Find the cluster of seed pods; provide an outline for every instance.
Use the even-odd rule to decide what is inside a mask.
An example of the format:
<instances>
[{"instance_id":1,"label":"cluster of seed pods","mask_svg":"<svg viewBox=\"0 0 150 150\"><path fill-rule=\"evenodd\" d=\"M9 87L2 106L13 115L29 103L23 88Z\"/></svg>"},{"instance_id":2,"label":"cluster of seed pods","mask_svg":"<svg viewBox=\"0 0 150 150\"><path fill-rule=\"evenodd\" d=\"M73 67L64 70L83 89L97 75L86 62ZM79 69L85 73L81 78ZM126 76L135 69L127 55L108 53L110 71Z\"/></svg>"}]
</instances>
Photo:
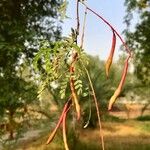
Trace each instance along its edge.
<instances>
[{"instance_id":1,"label":"cluster of seed pods","mask_svg":"<svg viewBox=\"0 0 150 150\"><path fill-rule=\"evenodd\" d=\"M69 150L68 144L67 144L66 127L66 118L68 111L69 111L72 104L75 106L76 113L77 115L77 120L79 120L81 115L80 111L80 107L77 96L75 89L74 80L74 76L73 76L75 69L75 64L78 57L78 55L76 51L73 53L72 54L72 62L71 62L69 67L70 77L70 85L71 95L69 99L66 103L63 109L62 113L56 126L53 131L50 135L46 143L47 144L48 144L52 141L55 136L57 131L61 124L62 122L63 130L63 136L64 146L66 150Z\"/></svg>"},{"instance_id":2,"label":"cluster of seed pods","mask_svg":"<svg viewBox=\"0 0 150 150\"><path fill-rule=\"evenodd\" d=\"M125 63L121 79L119 84L113 95L110 99L108 107L108 110L111 110L113 105L115 102L117 98L121 92L123 86L125 81L126 76L128 69L128 63L130 56L131 55L129 55L126 60ZM109 76L109 71L112 63L115 50L116 40L116 35L114 31L115 30L112 30L113 34L112 40L112 44L110 53L106 61L105 67L107 79Z\"/></svg>"},{"instance_id":3,"label":"cluster of seed pods","mask_svg":"<svg viewBox=\"0 0 150 150\"><path fill-rule=\"evenodd\" d=\"M63 125L63 137L65 148L67 150L69 150L66 138L66 118L67 114L71 107L72 101L71 100L71 96L68 101L66 103L64 107L60 117L56 126L53 131L50 135L46 143L47 144L48 144L53 140L55 136L57 131L61 124Z\"/></svg>"},{"instance_id":4,"label":"cluster of seed pods","mask_svg":"<svg viewBox=\"0 0 150 150\"><path fill-rule=\"evenodd\" d=\"M125 48L125 49L128 54L128 55L125 61L124 66L122 73L121 79L119 84L112 97L110 98L108 106L108 110L111 110L113 105L115 102L117 98L120 94L125 81L128 69L128 66L129 60L131 57L131 51L120 35L108 21L101 16L86 5L87 4L82 3L86 8L88 10L98 17L99 18L106 24L111 28L113 35L112 40L112 44L110 53L106 61L105 67L107 79L109 75L109 72L111 65L113 61L114 51L115 53L116 40L116 36L120 39L122 43Z\"/></svg>"},{"instance_id":5,"label":"cluster of seed pods","mask_svg":"<svg viewBox=\"0 0 150 150\"><path fill-rule=\"evenodd\" d=\"M123 86L124 84L128 69L128 64L129 60L131 57L131 52L130 50L118 32L114 29L110 23L101 16L94 11L86 5L83 2L82 4L86 7L86 11L90 11L91 12L98 17L111 28L113 36L112 37L112 44L110 52L105 64L105 69L107 78L109 77L109 73L111 65L113 61L114 51L115 53L116 40L116 36L120 39L128 54L128 55L125 61L120 82L112 97L110 98L108 106L108 110L111 110L113 105L120 94ZM53 131L50 135L47 141L47 144L49 144L53 139L56 134L57 131L61 124L62 122L63 128L63 137L64 145L66 150L69 150L68 143L67 145L66 130L66 118L67 114L71 107L73 105L75 108L77 116L77 120L79 120L81 115L80 114L80 107L75 89L74 80L73 73L74 75L75 69L75 64L78 58L78 56L77 52L72 54L72 61L69 67L70 77L70 85L71 95L69 99L66 103L63 109L62 113L56 126Z\"/></svg>"}]
</instances>

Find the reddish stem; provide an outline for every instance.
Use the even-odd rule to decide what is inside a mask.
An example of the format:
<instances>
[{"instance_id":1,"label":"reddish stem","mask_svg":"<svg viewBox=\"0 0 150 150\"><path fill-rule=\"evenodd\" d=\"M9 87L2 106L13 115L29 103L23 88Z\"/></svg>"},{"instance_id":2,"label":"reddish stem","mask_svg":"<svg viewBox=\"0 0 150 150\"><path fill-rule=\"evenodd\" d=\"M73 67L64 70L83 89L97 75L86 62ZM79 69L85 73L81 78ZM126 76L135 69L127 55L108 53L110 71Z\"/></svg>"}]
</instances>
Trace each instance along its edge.
<instances>
[{"instance_id":1,"label":"reddish stem","mask_svg":"<svg viewBox=\"0 0 150 150\"><path fill-rule=\"evenodd\" d=\"M120 35L112 25L105 19L97 13L87 6L87 5L83 3L81 4L85 5L86 8L98 17L104 22L114 31L121 41L124 46L125 46L126 50L131 57L131 51Z\"/></svg>"}]
</instances>

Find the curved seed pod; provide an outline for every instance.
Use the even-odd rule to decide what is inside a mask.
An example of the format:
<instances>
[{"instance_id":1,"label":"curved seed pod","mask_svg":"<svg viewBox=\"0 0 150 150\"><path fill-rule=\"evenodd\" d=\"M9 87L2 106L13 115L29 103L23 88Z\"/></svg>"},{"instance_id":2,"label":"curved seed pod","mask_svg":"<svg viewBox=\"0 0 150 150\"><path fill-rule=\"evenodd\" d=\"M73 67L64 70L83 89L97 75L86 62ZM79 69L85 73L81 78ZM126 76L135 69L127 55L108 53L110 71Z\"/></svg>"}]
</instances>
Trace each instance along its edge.
<instances>
[{"instance_id":1,"label":"curved seed pod","mask_svg":"<svg viewBox=\"0 0 150 150\"><path fill-rule=\"evenodd\" d=\"M107 79L109 75L109 71L113 60L114 50L115 52L116 40L116 35L114 31L113 29L113 31L112 44L110 53L108 58L107 59L105 66L105 68Z\"/></svg>"},{"instance_id":2,"label":"curved seed pod","mask_svg":"<svg viewBox=\"0 0 150 150\"><path fill-rule=\"evenodd\" d=\"M92 110L91 105L91 101L90 103L90 107L89 110L90 108L88 119L86 123L83 127L84 129L87 128L90 122ZM90 96L89 97L90 99Z\"/></svg>"},{"instance_id":3,"label":"curved seed pod","mask_svg":"<svg viewBox=\"0 0 150 150\"><path fill-rule=\"evenodd\" d=\"M70 80L70 87L72 95L72 99L75 105L75 107L77 114L77 120L79 120L81 115L80 112L80 106L78 102L78 100L75 89L74 83L74 79L71 75ZM72 76L73 73L74 75L75 67L74 66L76 61L78 57L78 54L75 50L75 54L74 52L72 56L73 60L70 66L69 70Z\"/></svg>"},{"instance_id":4,"label":"curved seed pod","mask_svg":"<svg viewBox=\"0 0 150 150\"><path fill-rule=\"evenodd\" d=\"M111 110L113 105L115 102L121 91L118 87L115 92L111 98L109 102L108 109L109 110Z\"/></svg>"},{"instance_id":5,"label":"curved seed pod","mask_svg":"<svg viewBox=\"0 0 150 150\"><path fill-rule=\"evenodd\" d=\"M84 129L87 128L90 123L91 115L91 109L90 107L90 111L88 119L86 123L83 127Z\"/></svg>"},{"instance_id":6,"label":"curved seed pod","mask_svg":"<svg viewBox=\"0 0 150 150\"><path fill-rule=\"evenodd\" d=\"M62 122L64 115L66 111L70 105L70 98L67 103L65 105L63 109L62 113L56 126L52 133L50 135L46 143L47 144L48 144L52 141L55 136L57 131L60 126L60 125Z\"/></svg>"},{"instance_id":7,"label":"curved seed pod","mask_svg":"<svg viewBox=\"0 0 150 150\"><path fill-rule=\"evenodd\" d=\"M77 120L79 120L81 115L80 112L80 106L78 102L78 99L76 94L74 85L74 81L73 77L70 77L70 87L72 95L72 98L74 102L77 114Z\"/></svg>"},{"instance_id":8,"label":"curved seed pod","mask_svg":"<svg viewBox=\"0 0 150 150\"><path fill-rule=\"evenodd\" d=\"M63 138L65 149L65 150L69 150L69 148L67 142L66 129L66 117L68 112L70 108L71 107L69 107L64 114L63 119L63 123L62 121L63 127Z\"/></svg>"},{"instance_id":9,"label":"curved seed pod","mask_svg":"<svg viewBox=\"0 0 150 150\"><path fill-rule=\"evenodd\" d=\"M122 75L121 80L118 87L114 93L114 94L111 98L109 102L108 109L109 110L111 110L113 105L115 102L121 91L124 84L128 69L128 64L129 58L132 56L129 55L126 60L125 63Z\"/></svg>"}]
</instances>

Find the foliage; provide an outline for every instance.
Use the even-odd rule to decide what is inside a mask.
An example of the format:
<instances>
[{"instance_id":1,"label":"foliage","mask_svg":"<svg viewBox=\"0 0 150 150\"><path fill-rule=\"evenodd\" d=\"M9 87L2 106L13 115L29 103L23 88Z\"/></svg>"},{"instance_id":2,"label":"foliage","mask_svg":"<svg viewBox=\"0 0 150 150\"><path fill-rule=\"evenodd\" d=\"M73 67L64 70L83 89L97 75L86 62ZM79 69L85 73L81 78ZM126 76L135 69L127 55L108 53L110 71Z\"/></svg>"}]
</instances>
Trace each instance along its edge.
<instances>
[{"instance_id":1,"label":"foliage","mask_svg":"<svg viewBox=\"0 0 150 150\"><path fill-rule=\"evenodd\" d=\"M1 94L0 101L0 109L1 123L4 127L1 129L3 132L4 135L8 130L9 134L9 138L12 139L14 138L14 132L16 132L17 133L15 137L16 138L18 138L18 134L19 136L21 129L23 132L24 125L30 120L25 119L26 114L28 105L35 103L37 100L37 94L36 96L37 91L37 87L31 82L27 82L23 79L15 77L9 77L5 79L0 79L0 86L4 88L1 88L0 91L0 96Z\"/></svg>"},{"instance_id":2,"label":"foliage","mask_svg":"<svg viewBox=\"0 0 150 150\"><path fill-rule=\"evenodd\" d=\"M0 82L0 86L4 88L2 89L0 89L0 96L1 94L0 100L1 106L0 104L1 116L6 110L10 110L15 112L15 110L21 108L26 105L30 103L34 100L36 100L36 86L32 86L34 85L32 83L28 83L23 80L24 79L16 78L9 78L5 79L1 79ZM14 87L15 85L15 89ZM6 85L8 86L5 86Z\"/></svg>"},{"instance_id":3,"label":"foliage","mask_svg":"<svg viewBox=\"0 0 150 150\"><path fill-rule=\"evenodd\" d=\"M0 96L0 115L2 118L1 123L9 126L10 138L13 138L13 133L16 128L19 128L15 118L20 119L20 118L24 120L23 116L27 113L26 107L30 104L36 103L37 98L37 86L33 79L35 76L32 66L32 59L34 55L38 50L39 42L40 40L47 39L51 41L55 41L60 39L61 30L60 23L58 19L60 16L58 9L63 1L59 0L46 0L42 1L36 0L1 0L0 3L0 10L1 8L0 17L1 22L0 27ZM28 70L25 74L25 70Z\"/></svg>"},{"instance_id":4,"label":"foliage","mask_svg":"<svg viewBox=\"0 0 150 150\"><path fill-rule=\"evenodd\" d=\"M147 116L141 116L136 119L139 121L150 121L150 115L145 115Z\"/></svg>"},{"instance_id":5,"label":"foliage","mask_svg":"<svg viewBox=\"0 0 150 150\"><path fill-rule=\"evenodd\" d=\"M42 92L46 85L47 87L52 86L51 83L59 84L60 94L60 98L62 99L66 98L66 93L67 88L69 85L70 76L73 76L75 81L75 89L77 90L77 94L80 95L83 93L82 85L82 81L80 79L81 75L84 73L80 66L81 66L83 62L86 63L87 63L87 57L83 50L75 44L74 39L70 38L66 38L66 39L53 43L50 43L46 41L43 43L42 43L39 51L36 55L34 59L34 66L41 76L40 78L42 82L41 89L39 90L39 94ZM76 70L74 74L70 74L69 70L69 66L72 62L72 54L75 54L73 53L77 53L78 57L78 60L76 64ZM64 76L65 74L65 78Z\"/></svg>"},{"instance_id":6,"label":"foliage","mask_svg":"<svg viewBox=\"0 0 150 150\"><path fill-rule=\"evenodd\" d=\"M76 5L77 15L77 29L71 29L71 37L65 38L58 42L48 42L46 41L41 44L39 52L36 55L34 59L34 67L40 76L41 86L39 92L39 97L41 97L41 94L44 89L51 86L53 89L52 84L58 84L60 91L60 99L68 99L64 106L61 114L59 118L58 122L49 137L46 144L48 144L52 141L55 136L57 131L61 124L62 124L63 137L65 150L69 149L67 142L66 129L66 118L67 114L72 106L73 105L76 111L77 120L79 120L81 116L81 110L80 103L81 97L93 96L94 103L96 108L97 115L99 126L100 135L102 144L102 149L104 150L104 142L103 138L101 122L100 117L100 113L97 99L96 94L90 73L88 69L87 63L87 57L82 47L83 46L84 30L87 11L90 11L99 18L111 28L113 34L111 50L109 54L105 66L105 70L108 79L111 64L112 64L115 49L116 41L116 35L120 39L123 44L128 55L125 61L120 82L109 102L108 110L111 110L113 105L120 94L124 84L127 73L129 60L131 57L131 52L130 50L120 35L112 26L109 22L90 8L82 1L77 1ZM80 31L79 8L79 2L81 2L85 7L85 15L84 20L83 31L81 41L81 46L79 46L78 41L78 36ZM87 79L87 82L83 83L83 79L86 75ZM65 10L65 4L63 10ZM84 94L83 91L87 91ZM92 76L94 74L91 72ZM99 73L97 77L99 77ZM85 87L82 86L85 85ZM91 110L90 113L91 115Z\"/></svg>"},{"instance_id":7,"label":"foliage","mask_svg":"<svg viewBox=\"0 0 150 150\"><path fill-rule=\"evenodd\" d=\"M0 44L2 49L2 57L0 57L0 62L2 62L0 75L2 79L6 79L6 84L3 84L5 90L11 92L11 96L4 94L1 101L3 105L3 113L5 113L8 108L10 138L13 138L13 136L15 125L14 115L16 114L17 110L22 108L30 103L34 102L36 87L32 79L32 83L33 89L27 87L31 84L28 79L22 77L22 72L24 68L29 66L31 58L35 55L33 64L36 71L36 75L32 69L32 65L29 67L30 75L34 75L36 79L38 79L36 83L40 84L38 95L40 99L42 92L45 88L54 89L57 84L60 92L60 99L67 99L67 102L61 101L64 105L63 109L57 124L47 141L47 145L52 141L62 122L63 137L65 149L68 150L66 131L66 120L67 114L74 105L77 118L79 121L81 114L81 110L80 103L82 99L93 96L95 106L99 125L99 129L102 145L102 149L104 150L104 143L101 124L99 107L96 95L100 89L102 94L108 91L107 84L111 82L109 79L105 85L97 86L97 91L95 92L93 83L92 82L92 78L98 83L99 72L95 80L95 74L93 74L92 70L88 71L88 58L82 47L83 38L80 47L78 43L78 37L80 30L79 7L79 3L83 4L86 8L85 15L86 17L87 10L91 12L95 15L111 28L113 34L111 50L105 65L107 77L108 78L114 54L116 42L116 36L121 40L128 54L128 55L125 61L120 82L109 102L108 110L110 110L121 92L124 84L127 73L129 60L131 56L130 50L120 35L112 26L109 22L86 5L84 0L82 1L77 1L76 10L77 8L77 28L71 30L71 36L60 41L56 41L59 39L60 31L57 25L55 29L55 19L60 16L57 12L58 6L61 13L61 17L64 18L67 4L66 0L60 7L61 1L50 1L29 1L25 2L19 1L15 1L15 3L3 1L1 6L5 6L7 15L2 18L3 22L1 27L3 32L7 34L1 34L2 43ZM5 17L11 19L5 27L14 27L7 33L3 27L5 23ZM6 64L4 62L4 57L5 55L8 60ZM16 8L13 15L10 11ZM5 9L1 12L5 15ZM101 90L106 86L107 86L106 90ZM101 96L101 98L107 97L107 93L105 96ZM92 63L93 68L97 65ZM93 70L97 73L98 69ZM13 28L17 26L19 29ZM5 54L4 50L8 50ZM102 80L104 80L104 76L102 76ZM21 61L26 62L26 64L21 62ZM82 37L84 37L84 30ZM51 16L52 20L48 17ZM11 55L10 59L7 58ZM87 79L83 80L86 76ZM37 51L38 47L40 51ZM19 93L15 92L19 90ZM48 41L45 40L47 37ZM7 84L11 83L11 85ZM13 109L9 108L13 107Z\"/></svg>"},{"instance_id":8,"label":"foliage","mask_svg":"<svg viewBox=\"0 0 150 150\"><path fill-rule=\"evenodd\" d=\"M33 57L35 51L37 51L38 47L39 40L45 39L46 38L50 40L54 40L59 39L60 33L60 29L59 25L55 27L54 23L56 22L59 15L57 11L61 3L61 1L53 1L55 0L50 1L48 0L44 1L40 1L28 0L29 1L21 0L18 1L14 0L15 1L7 0L9 1L2 0L0 3L0 7L1 11L0 13L1 19L0 17L1 22L0 27L0 64L1 72L4 73L5 69L8 70L8 68L13 68L9 71L14 71L15 66L22 54L23 54L28 58Z\"/></svg>"},{"instance_id":9,"label":"foliage","mask_svg":"<svg viewBox=\"0 0 150 150\"><path fill-rule=\"evenodd\" d=\"M150 43L149 38L150 40L150 30L149 26L150 22L150 14L149 7L150 9L150 4L149 0L138 0L140 1L132 0L127 0L125 1L125 5L127 8L126 10L127 14L124 19L126 24L127 24L127 28L125 31L126 38L129 45L134 51L135 55L134 66L135 64L135 73L137 76L142 82L143 83L149 85L150 83L150 54L149 56ZM139 19L138 23L136 24L135 31L130 31L130 24L134 15L135 10L136 11L138 11L138 15Z\"/></svg>"}]
</instances>

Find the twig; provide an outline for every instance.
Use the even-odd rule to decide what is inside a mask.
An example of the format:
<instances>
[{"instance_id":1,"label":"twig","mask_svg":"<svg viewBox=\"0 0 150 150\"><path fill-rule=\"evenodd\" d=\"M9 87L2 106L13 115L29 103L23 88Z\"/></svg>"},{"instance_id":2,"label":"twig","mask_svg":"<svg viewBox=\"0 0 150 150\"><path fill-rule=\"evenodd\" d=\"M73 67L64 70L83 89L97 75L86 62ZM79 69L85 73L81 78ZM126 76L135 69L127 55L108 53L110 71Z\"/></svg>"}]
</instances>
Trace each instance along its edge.
<instances>
[{"instance_id":1,"label":"twig","mask_svg":"<svg viewBox=\"0 0 150 150\"><path fill-rule=\"evenodd\" d=\"M110 27L116 34L119 38L126 49L127 53L131 56L131 51L125 42L120 35L112 25L105 19L93 10L90 8L84 3L82 3L86 8L98 17Z\"/></svg>"},{"instance_id":2,"label":"twig","mask_svg":"<svg viewBox=\"0 0 150 150\"><path fill-rule=\"evenodd\" d=\"M87 6L85 9L84 19L82 32L81 43L81 44L80 48L82 49L84 41L85 28L86 21L87 11Z\"/></svg>"},{"instance_id":3,"label":"twig","mask_svg":"<svg viewBox=\"0 0 150 150\"><path fill-rule=\"evenodd\" d=\"M76 13L77 19L76 17L77 21L76 34L77 34L76 37L76 45L77 43L77 39L79 34L80 26L79 13L79 0L77 0L76 5Z\"/></svg>"},{"instance_id":4,"label":"twig","mask_svg":"<svg viewBox=\"0 0 150 150\"><path fill-rule=\"evenodd\" d=\"M102 130L102 126L101 122L100 113L98 105L98 100L97 100L93 85L91 79L91 78L88 71L84 65L82 62L82 64L85 70L88 77L88 78L92 92L95 105L97 113L98 120L99 126L100 135L102 146L102 150L105 150L104 146L105 148L104 143L104 139Z\"/></svg>"}]
</instances>

